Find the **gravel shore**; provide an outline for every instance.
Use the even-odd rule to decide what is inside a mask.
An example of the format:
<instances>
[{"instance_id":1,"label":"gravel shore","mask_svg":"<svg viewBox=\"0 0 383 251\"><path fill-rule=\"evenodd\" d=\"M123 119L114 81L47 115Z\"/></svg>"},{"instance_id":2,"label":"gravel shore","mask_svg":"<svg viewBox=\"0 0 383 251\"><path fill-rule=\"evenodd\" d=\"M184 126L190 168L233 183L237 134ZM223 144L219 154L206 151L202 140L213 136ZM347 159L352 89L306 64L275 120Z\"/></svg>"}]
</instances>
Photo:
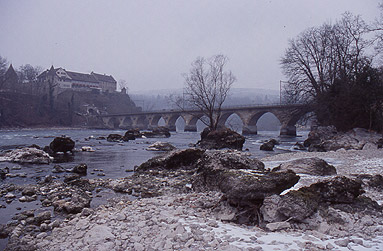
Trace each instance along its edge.
<instances>
[{"instance_id":1,"label":"gravel shore","mask_svg":"<svg viewBox=\"0 0 383 251\"><path fill-rule=\"evenodd\" d=\"M37 238L23 237L22 241L29 244L34 243L37 250L177 250L335 250L380 250L383 245L383 239L377 236L368 237L362 234L350 234L344 233L338 236L331 236L315 231L303 231L299 230L276 232L266 232L258 227L238 225L217 220L211 210L212 205L220 198L221 194L217 193L195 193L186 195L167 196L131 201L119 201L107 206L102 206L88 216L79 214L71 220L63 223L61 227L55 228L49 236L45 233L41 233ZM383 224L378 227L383 228Z\"/></svg>"}]
</instances>

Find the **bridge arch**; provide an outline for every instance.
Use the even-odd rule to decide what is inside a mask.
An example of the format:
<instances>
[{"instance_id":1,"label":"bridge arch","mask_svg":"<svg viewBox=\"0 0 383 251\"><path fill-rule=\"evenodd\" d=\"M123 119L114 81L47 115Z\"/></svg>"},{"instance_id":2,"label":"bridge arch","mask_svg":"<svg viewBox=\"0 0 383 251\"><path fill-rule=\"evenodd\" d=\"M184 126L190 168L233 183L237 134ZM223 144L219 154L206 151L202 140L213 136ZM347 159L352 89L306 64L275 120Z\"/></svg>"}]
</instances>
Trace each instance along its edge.
<instances>
[{"instance_id":1,"label":"bridge arch","mask_svg":"<svg viewBox=\"0 0 383 251\"><path fill-rule=\"evenodd\" d=\"M160 114L156 114L158 115L153 115L148 118L150 119L146 118L148 121L148 128L146 129L150 129L157 128L159 126L159 122L162 117L162 115Z\"/></svg>"},{"instance_id":2,"label":"bridge arch","mask_svg":"<svg viewBox=\"0 0 383 251\"><path fill-rule=\"evenodd\" d=\"M118 129L120 125L120 121L117 117L113 117L109 119L108 123L108 127L114 129Z\"/></svg>"},{"instance_id":3,"label":"bridge arch","mask_svg":"<svg viewBox=\"0 0 383 251\"><path fill-rule=\"evenodd\" d=\"M184 115L183 117L185 121L185 126L184 131L187 132L197 132L197 124L198 120L202 117L202 114L190 115L192 114L186 114L188 115Z\"/></svg>"},{"instance_id":4,"label":"bridge arch","mask_svg":"<svg viewBox=\"0 0 383 251\"><path fill-rule=\"evenodd\" d=\"M178 114L171 114L171 115L166 117L165 122L165 126L171 131L175 131L177 130L176 126L176 122L178 119L178 118L182 117L182 115L177 113Z\"/></svg>"},{"instance_id":5,"label":"bridge arch","mask_svg":"<svg viewBox=\"0 0 383 251\"><path fill-rule=\"evenodd\" d=\"M241 114L236 112L227 112L222 114L219 122L219 126L224 126L233 130L240 133L243 130L244 120L241 116Z\"/></svg>"},{"instance_id":6,"label":"bridge arch","mask_svg":"<svg viewBox=\"0 0 383 251\"><path fill-rule=\"evenodd\" d=\"M258 133L257 124L260 118L264 115L268 113L270 113L273 115L281 122L281 121L277 114L270 110L262 110L251 114L248 118L249 119L245 120L243 128L243 134L256 134Z\"/></svg>"},{"instance_id":7,"label":"bridge arch","mask_svg":"<svg viewBox=\"0 0 383 251\"><path fill-rule=\"evenodd\" d=\"M133 124L135 128L139 129L140 130L147 130L148 128L149 122L146 116L144 115L140 115L142 116L138 116L134 117L134 124Z\"/></svg>"},{"instance_id":8,"label":"bridge arch","mask_svg":"<svg viewBox=\"0 0 383 251\"><path fill-rule=\"evenodd\" d=\"M124 129L131 129L133 125L133 122L130 116L126 116L123 120L120 127Z\"/></svg>"},{"instance_id":9,"label":"bridge arch","mask_svg":"<svg viewBox=\"0 0 383 251\"><path fill-rule=\"evenodd\" d=\"M300 119L301 120L306 114L312 113L312 111L308 110L301 110L303 111L298 111L290 116L282 126L281 128L280 135L285 135L296 136L296 125Z\"/></svg>"}]
</instances>

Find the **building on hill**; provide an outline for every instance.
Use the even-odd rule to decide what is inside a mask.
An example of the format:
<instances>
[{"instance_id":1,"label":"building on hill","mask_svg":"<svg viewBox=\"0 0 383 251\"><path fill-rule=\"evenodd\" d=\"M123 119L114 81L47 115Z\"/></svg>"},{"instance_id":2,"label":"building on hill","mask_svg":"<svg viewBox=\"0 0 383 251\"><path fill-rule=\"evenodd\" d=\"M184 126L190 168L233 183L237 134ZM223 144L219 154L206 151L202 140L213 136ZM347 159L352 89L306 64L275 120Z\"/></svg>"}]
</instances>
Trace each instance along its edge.
<instances>
[{"instance_id":1,"label":"building on hill","mask_svg":"<svg viewBox=\"0 0 383 251\"><path fill-rule=\"evenodd\" d=\"M19 81L18 76L11 63L8 69L5 73L0 82L0 89L4 91L12 91L16 92L20 90Z\"/></svg>"},{"instance_id":2,"label":"building on hill","mask_svg":"<svg viewBox=\"0 0 383 251\"><path fill-rule=\"evenodd\" d=\"M80 91L112 92L115 92L117 87L117 83L113 76L109 75L104 75L92 72L89 74L69 71L62 68L54 68L53 65L50 69L45 71L38 76L38 82L42 83L46 83L46 88L55 88L55 94L61 93L63 91L70 89Z\"/></svg>"},{"instance_id":3,"label":"building on hill","mask_svg":"<svg viewBox=\"0 0 383 251\"><path fill-rule=\"evenodd\" d=\"M108 92L114 92L116 91L117 83L115 79L110 75L104 75L92 72L91 73L90 75L94 76L98 81L99 82L99 86L103 91Z\"/></svg>"}]
</instances>

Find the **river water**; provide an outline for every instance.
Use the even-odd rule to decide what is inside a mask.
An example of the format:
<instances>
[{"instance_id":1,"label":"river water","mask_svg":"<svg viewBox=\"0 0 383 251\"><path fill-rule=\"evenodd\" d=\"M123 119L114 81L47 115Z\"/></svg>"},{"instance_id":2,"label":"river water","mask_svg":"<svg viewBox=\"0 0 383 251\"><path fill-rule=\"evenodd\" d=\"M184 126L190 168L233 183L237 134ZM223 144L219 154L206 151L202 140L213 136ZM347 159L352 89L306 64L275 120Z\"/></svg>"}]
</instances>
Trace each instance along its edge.
<instances>
[{"instance_id":1,"label":"river water","mask_svg":"<svg viewBox=\"0 0 383 251\"><path fill-rule=\"evenodd\" d=\"M34 144L43 147L50 144L55 137L64 135L73 139L76 143L75 149L81 149L82 146L90 146L96 151L88 152L77 151L65 157L57 159L52 163L43 165L21 164L6 162L0 162L0 169L8 167L10 171L15 177L12 178L8 177L0 182L4 183L23 184L32 184L37 182L42 179L47 175L53 175L60 179L66 174L60 174L52 173L53 167L58 164L65 168L70 168L80 163L86 163L88 166L88 175L84 178L119 178L131 175L134 167L161 153L145 150L149 145L157 141L168 142L180 149L188 148L190 144L196 143L200 137L199 132L173 132L170 138L156 138L138 139L123 143L109 142L105 140L99 140L96 138L101 136L106 137L111 133L124 134L126 131L118 130L100 130L78 129L25 129L21 130L0 130L0 154L5 151L19 147L25 147ZM260 158L285 152L291 151L293 146L297 142L301 142L307 138L308 131L297 132L298 137L279 137L279 131L260 131L257 135L247 136L243 149L251 153L253 157ZM0 204L6 206L5 208L0 208L0 224L4 224L11 220L13 215L20 210L39 209L42 204L38 201L26 203L20 203L17 199L7 205L4 198L0 198ZM280 143L273 152L259 151L260 144L272 138L277 139ZM105 196L93 200L91 206L95 207L103 202L112 195L107 193ZM0 240L0 250L5 242Z\"/></svg>"}]
</instances>

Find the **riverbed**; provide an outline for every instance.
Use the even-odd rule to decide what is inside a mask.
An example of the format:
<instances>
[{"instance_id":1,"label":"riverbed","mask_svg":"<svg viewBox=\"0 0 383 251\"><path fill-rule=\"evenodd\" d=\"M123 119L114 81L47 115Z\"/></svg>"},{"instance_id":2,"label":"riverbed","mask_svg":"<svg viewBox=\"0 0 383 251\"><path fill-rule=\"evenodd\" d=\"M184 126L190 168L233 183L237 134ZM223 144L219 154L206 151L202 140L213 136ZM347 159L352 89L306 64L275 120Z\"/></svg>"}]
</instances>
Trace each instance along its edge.
<instances>
[{"instance_id":1,"label":"riverbed","mask_svg":"<svg viewBox=\"0 0 383 251\"><path fill-rule=\"evenodd\" d=\"M145 150L149 145L157 141L168 142L180 149L184 149L195 143L200 139L200 132L173 132L169 138L146 138L138 139L126 142L109 142L104 139L100 139L100 137L107 137L110 133L125 134L124 130L100 130L78 129L24 129L22 130L4 130L0 131L0 153L12 149L29 146L33 144L43 147L50 144L55 137L64 135L73 139L76 143L75 147L76 151L72 154L58 156L52 163L41 165L11 163L9 162L0 162L0 168L9 168L10 176L1 181L4 184L34 184L44 179L47 175L51 175L58 179L63 179L66 173L57 174L52 172L53 166L58 165L68 169L81 163L86 163L88 167L88 174L83 178L110 178L114 179L132 175L134 167L161 153ZM292 151L293 147L296 142L301 142L307 137L308 131L298 132L298 137L279 137L279 131L262 131L257 135L247 136L243 150L249 152L253 158L262 158ZM15 199L10 203L6 203L4 198L1 198L0 204L3 205L0 209L0 224L4 224L10 221L16 212L32 209L41 209L41 203L39 200L31 202L26 202L22 203ZM94 208L102 204L106 203L108 199L117 196L122 196L109 190L103 190L98 196L93 198L91 205ZM260 144L272 138L276 139L281 143L271 152L259 151ZM91 147L95 151L91 152L80 151L83 146ZM4 247L6 241L2 240L0 244L0 248ZM44 210L51 209L53 214L53 208L44 208Z\"/></svg>"}]
</instances>

